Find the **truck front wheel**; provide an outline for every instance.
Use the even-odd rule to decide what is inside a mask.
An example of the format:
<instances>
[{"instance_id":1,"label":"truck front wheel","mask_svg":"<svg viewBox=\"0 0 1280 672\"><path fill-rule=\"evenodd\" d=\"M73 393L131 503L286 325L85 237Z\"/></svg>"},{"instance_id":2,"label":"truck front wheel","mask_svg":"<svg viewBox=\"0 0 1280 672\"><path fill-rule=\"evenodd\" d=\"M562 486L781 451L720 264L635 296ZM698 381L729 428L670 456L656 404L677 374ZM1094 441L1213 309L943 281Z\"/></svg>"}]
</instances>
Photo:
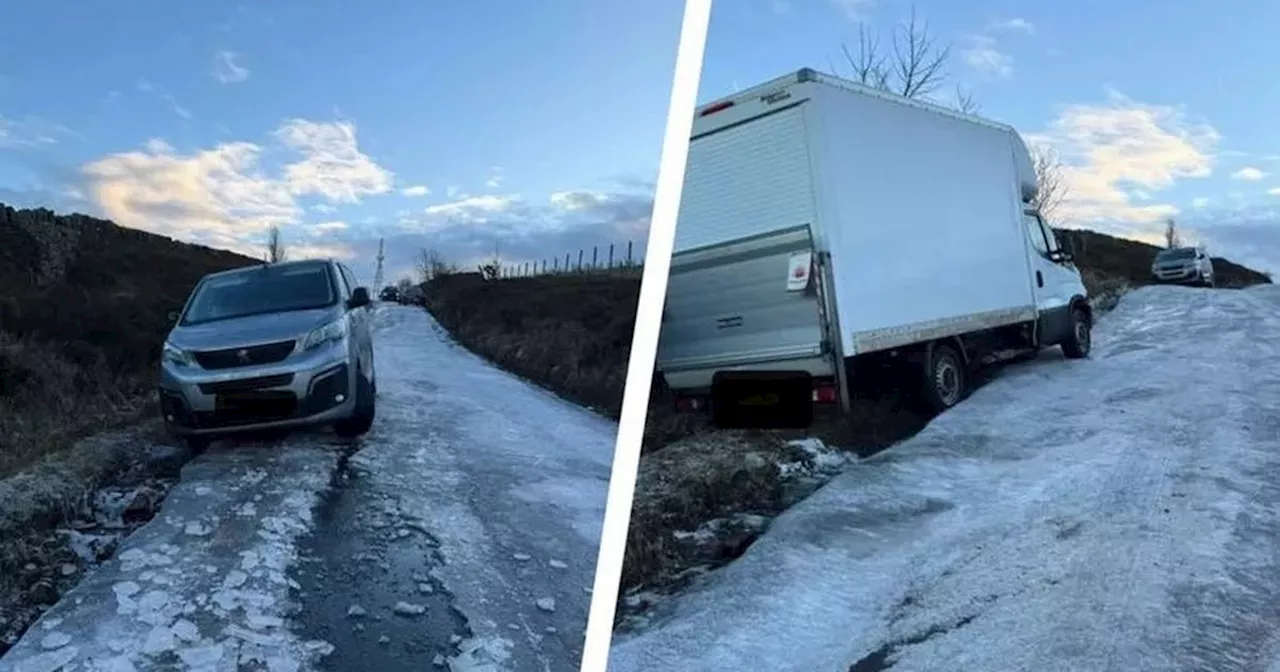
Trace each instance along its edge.
<instances>
[{"instance_id":1,"label":"truck front wheel","mask_svg":"<svg viewBox=\"0 0 1280 672\"><path fill-rule=\"evenodd\" d=\"M1088 357L1091 349L1091 320L1086 311L1078 307L1072 310L1071 317L1071 329L1065 340L1061 344L1062 351L1067 358L1079 359Z\"/></svg>"},{"instance_id":2,"label":"truck front wheel","mask_svg":"<svg viewBox=\"0 0 1280 672\"><path fill-rule=\"evenodd\" d=\"M956 405L966 396L968 383L967 368L957 350L949 344L936 343L932 346L929 358L923 367L925 376L921 399L928 411L940 413Z\"/></svg>"}]
</instances>

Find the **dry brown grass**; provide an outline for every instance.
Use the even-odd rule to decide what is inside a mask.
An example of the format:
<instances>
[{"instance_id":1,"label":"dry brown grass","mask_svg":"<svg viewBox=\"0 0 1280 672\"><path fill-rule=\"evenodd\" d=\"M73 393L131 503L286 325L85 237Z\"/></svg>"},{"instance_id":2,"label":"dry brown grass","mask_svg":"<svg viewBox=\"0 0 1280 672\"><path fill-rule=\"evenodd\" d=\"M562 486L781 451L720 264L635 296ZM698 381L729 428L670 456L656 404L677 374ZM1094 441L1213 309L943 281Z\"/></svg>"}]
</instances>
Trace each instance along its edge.
<instances>
[{"instance_id":1,"label":"dry brown grass","mask_svg":"<svg viewBox=\"0 0 1280 672\"><path fill-rule=\"evenodd\" d=\"M815 437L830 446L841 446L856 456L869 456L915 434L927 424L929 418L903 405L897 395L887 394L879 397L857 396L851 413L842 416L833 412L821 412L807 431L723 431L712 428L704 415L675 413L665 395L657 395L649 411L627 544L621 587L622 593L639 588L664 590L694 565L730 561L746 548L741 539L733 539L730 548L694 548L677 540L674 533L692 531L712 521L741 512L773 517L790 506L808 490L797 490L783 479L777 465L790 462L806 462L810 455L786 443L794 438Z\"/></svg>"},{"instance_id":2,"label":"dry brown grass","mask_svg":"<svg viewBox=\"0 0 1280 672\"><path fill-rule=\"evenodd\" d=\"M15 210L0 204L0 480L68 447L79 436L132 419L139 410L146 408L159 350L168 325L167 313L180 308L192 286L203 274L254 262L246 257L117 226L107 221L79 215L57 215L47 210Z\"/></svg>"},{"instance_id":3,"label":"dry brown grass","mask_svg":"<svg viewBox=\"0 0 1280 672\"><path fill-rule=\"evenodd\" d=\"M595 275L566 275L508 279L486 282L476 274L459 274L435 279L425 287L425 304L434 317L462 345L502 367L563 396L616 418L620 410L639 289L639 278L633 276Z\"/></svg>"},{"instance_id":4,"label":"dry brown grass","mask_svg":"<svg viewBox=\"0 0 1280 672\"><path fill-rule=\"evenodd\" d=\"M115 378L101 365L77 365L64 358L56 346L29 338L18 339L0 332L0 443L5 448L0 454L0 479L30 467L39 460L65 448L76 439L131 418L145 405L145 400L135 392L139 387L137 380Z\"/></svg>"},{"instance_id":5,"label":"dry brown grass","mask_svg":"<svg viewBox=\"0 0 1280 672\"><path fill-rule=\"evenodd\" d=\"M627 542L622 581L623 590L641 586L657 586L669 582L681 572L700 561L697 550L677 541L673 532L691 531L706 522L739 513L755 513L772 517L785 507L787 497L780 475L780 464L806 459L803 451L787 444L785 438L776 432L706 431L678 440L658 451L646 455L640 465Z\"/></svg>"}]
</instances>

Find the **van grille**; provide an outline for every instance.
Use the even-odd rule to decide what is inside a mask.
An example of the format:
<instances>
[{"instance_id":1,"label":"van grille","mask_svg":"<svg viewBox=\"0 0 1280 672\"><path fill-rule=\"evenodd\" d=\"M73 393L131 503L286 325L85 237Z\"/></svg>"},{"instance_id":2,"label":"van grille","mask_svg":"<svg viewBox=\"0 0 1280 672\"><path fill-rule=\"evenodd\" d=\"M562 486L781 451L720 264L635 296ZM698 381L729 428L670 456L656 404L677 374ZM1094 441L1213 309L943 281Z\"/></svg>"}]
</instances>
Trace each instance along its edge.
<instances>
[{"instance_id":1,"label":"van grille","mask_svg":"<svg viewBox=\"0 0 1280 672\"><path fill-rule=\"evenodd\" d=\"M222 369L274 363L282 361L292 353L297 340L289 340L266 344L237 348L193 352L193 356L203 369Z\"/></svg>"}]
</instances>

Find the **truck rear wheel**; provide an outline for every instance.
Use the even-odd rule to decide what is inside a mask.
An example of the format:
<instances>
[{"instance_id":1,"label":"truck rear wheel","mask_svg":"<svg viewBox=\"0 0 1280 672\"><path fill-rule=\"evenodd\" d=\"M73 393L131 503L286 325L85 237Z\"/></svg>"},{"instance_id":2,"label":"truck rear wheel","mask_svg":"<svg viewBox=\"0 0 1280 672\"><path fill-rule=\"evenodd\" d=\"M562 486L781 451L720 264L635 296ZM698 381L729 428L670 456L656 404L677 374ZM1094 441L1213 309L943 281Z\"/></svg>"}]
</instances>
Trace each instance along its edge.
<instances>
[{"instance_id":1,"label":"truck rear wheel","mask_svg":"<svg viewBox=\"0 0 1280 672\"><path fill-rule=\"evenodd\" d=\"M1080 307L1072 309L1071 318L1071 329L1065 340L1061 344L1062 351L1067 358L1074 359L1087 358L1091 350L1091 320L1089 315Z\"/></svg>"},{"instance_id":2,"label":"truck rear wheel","mask_svg":"<svg viewBox=\"0 0 1280 672\"><path fill-rule=\"evenodd\" d=\"M940 413L956 405L966 396L968 381L967 368L958 351L950 345L936 342L931 349L930 356L924 367L924 382L921 399L926 409L935 413Z\"/></svg>"}]
</instances>

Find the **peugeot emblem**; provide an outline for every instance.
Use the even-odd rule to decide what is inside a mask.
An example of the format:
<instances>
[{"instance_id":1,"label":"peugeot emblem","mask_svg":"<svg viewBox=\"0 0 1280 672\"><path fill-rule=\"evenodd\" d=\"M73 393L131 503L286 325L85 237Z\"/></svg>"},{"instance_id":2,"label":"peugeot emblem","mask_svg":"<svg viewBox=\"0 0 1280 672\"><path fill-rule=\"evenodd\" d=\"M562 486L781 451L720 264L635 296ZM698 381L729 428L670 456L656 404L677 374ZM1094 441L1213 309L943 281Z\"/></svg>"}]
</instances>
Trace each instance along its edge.
<instances>
[{"instance_id":1,"label":"peugeot emblem","mask_svg":"<svg viewBox=\"0 0 1280 672\"><path fill-rule=\"evenodd\" d=\"M243 364L249 364L250 360L249 351L246 349L240 349L236 354L239 361Z\"/></svg>"}]
</instances>

